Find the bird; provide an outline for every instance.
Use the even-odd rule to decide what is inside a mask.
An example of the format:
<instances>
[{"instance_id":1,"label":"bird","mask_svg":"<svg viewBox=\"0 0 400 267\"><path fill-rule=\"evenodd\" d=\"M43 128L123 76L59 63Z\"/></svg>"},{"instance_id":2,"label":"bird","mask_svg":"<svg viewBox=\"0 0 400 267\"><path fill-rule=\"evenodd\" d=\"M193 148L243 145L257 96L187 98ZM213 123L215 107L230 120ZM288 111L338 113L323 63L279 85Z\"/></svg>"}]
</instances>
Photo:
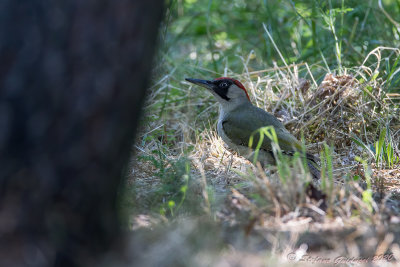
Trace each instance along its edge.
<instances>
[{"instance_id":1,"label":"bird","mask_svg":"<svg viewBox=\"0 0 400 267\"><path fill-rule=\"evenodd\" d=\"M250 98L246 89L241 82L235 79L227 77L222 77L212 80L207 80L187 78L185 80L196 85L206 88L216 99L219 103L220 108L217 126L217 133L228 146L242 156L253 162L256 153L256 149L260 136L254 135L258 129L268 126L273 126L276 133L279 146L283 154L293 156L296 151L302 153L302 145L285 127L274 115L252 104ZM260 162L263 167L266 165L276 165L276 157L273 152L272 141L265 137L258 152L256 160ZM320 175L317 160L312 154L306 152L303 156L307 161L307 165L314 180L320 180ZM253 135L255 141L249 148L249 139Z\"/></svg>"}]
</instances>

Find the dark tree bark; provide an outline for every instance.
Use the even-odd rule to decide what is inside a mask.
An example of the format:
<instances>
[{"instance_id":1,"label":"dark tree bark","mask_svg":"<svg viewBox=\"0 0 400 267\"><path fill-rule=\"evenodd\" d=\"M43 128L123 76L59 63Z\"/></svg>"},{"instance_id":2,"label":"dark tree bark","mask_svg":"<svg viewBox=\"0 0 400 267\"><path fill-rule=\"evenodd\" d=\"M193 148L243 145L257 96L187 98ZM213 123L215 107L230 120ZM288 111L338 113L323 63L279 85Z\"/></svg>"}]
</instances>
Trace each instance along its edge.
<instances>
[{"instance_id":1,"label":"dark tree bark","mask_svg":"<svg viewBox=\"0 0 400 267\"><path fill-rule=\"evenodd\" d=\"M163 13L163 0L136 1L132 0L56 0L1 0L0 5L0 201L0 266L51 266L55 265L76 266L94 266L121 241L121 231L116 210L116 195L130 151L139 112L149 78L158 29Z\"/></svg>"}]
</instances>

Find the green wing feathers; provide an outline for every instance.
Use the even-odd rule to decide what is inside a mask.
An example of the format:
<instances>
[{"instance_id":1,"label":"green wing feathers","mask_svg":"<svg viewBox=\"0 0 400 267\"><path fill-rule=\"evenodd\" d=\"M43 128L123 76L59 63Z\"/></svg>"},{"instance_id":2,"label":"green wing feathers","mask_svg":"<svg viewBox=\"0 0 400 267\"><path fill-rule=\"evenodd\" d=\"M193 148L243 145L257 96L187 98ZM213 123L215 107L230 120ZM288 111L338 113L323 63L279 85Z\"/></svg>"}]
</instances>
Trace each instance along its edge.
<instances>
[{"instance_id":1,"label":"green wing feathers","mask_svg":"<svg viewBox=\"0 0 400 267\"><path fill-rule=\"evenodd\" d=\"M260 139L260 133L255 131L263 127L273 126L275 130L280 148L287 154L291 154L295 151L301 151L302 147L300 142L284 127L282 123L271 114L254 106L245 108L246 112L242 112L239 110L230 112L223 120L222 125L225 134L233 143L245 146L249 146L249 138L253 133L253 141L252 148L256 148ZM319 179L320 175L317 162L313 155L306 153L307 162L311 173L315 179ZM265 135L262 144L260 148L267 151L271 151L272 149L271 140Z\"/></svg>"},{"instance_id":2,"label":"green wing feathers","mask_svg":"<svg viewBox=\"0 0 400 267\"><path fill-rule=\"evenodd\" d=\"M234 111L224 118L222 125L225 133L234 143L249 146L249 137L253 134L254 138L252 147L255 149L259 141L260 135L257 130L263 127L269 126L273 126L277 135L279 145L281 149L286 151L301 150L301 143L291 134L286 129L280 121L276 119L273 115L259 108L252 106L253 108L248 109L246 113ZM272 149L271 141L265 135L261 148L268 151ZM250 112L250 116L248 116Z\"/></svg>"}]
</instances>

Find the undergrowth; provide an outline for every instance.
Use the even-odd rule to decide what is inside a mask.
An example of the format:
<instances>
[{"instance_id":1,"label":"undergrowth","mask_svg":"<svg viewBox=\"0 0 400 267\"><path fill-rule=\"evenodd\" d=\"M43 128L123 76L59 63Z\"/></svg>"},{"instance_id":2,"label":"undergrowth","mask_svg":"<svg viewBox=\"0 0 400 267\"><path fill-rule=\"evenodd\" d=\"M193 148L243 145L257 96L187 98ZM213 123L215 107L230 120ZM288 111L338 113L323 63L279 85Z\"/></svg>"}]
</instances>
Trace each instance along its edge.
<instances>
[{"instance_id":1,"label":"undergrowth","mask_svg":"<svg viewBox=\"0 0 400 267\"><path fill-rule=\"evenodd\" d=\"M162 36L165 42L145 106L141 129L133 149L134 154L128 179L127 205L133 206L130 215L131 226L135 228L143 226L138 219L148 215L146 227L177 221L182 218L206 218L216 224L243 226L246 235L254 231L323 231L328 229L346 232L349 227L384 227L384 234L376 239L376 252L397 251L400 259L400 250L387 232L395 218L400 218L400 165L399 161L400 151L400 70L399 29L384 8L388 6L396 10L400 7L386 1L382 3L342 1L253 1L234 1L224 9L213 0L207 5L200 5L200 1L185 1L182 6L173 0ZM325 194L326 209L320 207L321 199L311 199L307 193L311 179L305 163L300 154L290 159L278 157L278 166L269 166L265 170L230 151L215 132L219 106L209 93L184 81L185 77L213 79L221 76L232 77L241 81L247 89L253 104L274 114L300 140L309 151L320 159L321 181L314 185ZM365 246L360 235L346 236L346 249L331 244L333 250L359 255L349 248L357 243L359 247ZM272 249L282 253L299 245L292 240L285 247L272 242L273 237L266 235L273 244ZM253 24L248 21L237 26L235 19L249 11L255 12ZM265 19L261 10L282 15L280 20L273 15ZM376 39L371 39L369 32L376 34ZM181 14L193 15L191 20ZM174 21L175 12L181 13ZM287 27L290 21L294 27Z\"/></svg>"},{"instance_id":2,"label":"undergrowth","mask_svg":"<svg viewBox=\"0 0 400 267\"><path fill-rule=\"evenodd\" d=\"M310 151L319 156L321 163L321 188L327 194L331 207L330 212L338 208L336 200L343 184L361 183L356 191L345 192L349 195L360 195L361 199L368 211L372 211L371 206L373 187L379 183L370 180L379 177L384 170L396 170L399 165L399 151L398 142L400 135L395 129L399 126L398 113L398 103L389 97L383 89L383 80L375 73L387 74L380 63L388 58L382 59L382 53L387 53L387 57L399 57L400 51L395 49L377 48L368 55L375 55L378 62L374 65L348 69L343 68L343 75L329 74L318 85L310 70L305 78L298 77L301 68L309 69L307 65L277 68L266 73L254 73L235 74L226 69L224 76L233 76L244 82L255 105L271 111L300 139L304 137ZM135 171L145 171L153 177L149 183L154 185L143 197L148 206L156 209L164 216L177 214L186 200L188 187L192 185L198 188L196 203L202 209L191 209L209 211L211 195L215 195L215 188L209 184L217 183L227 195L234 176L246 187L254 180L256 169L251 163L230 152L215 133L204 131L215 123L217 116L216 105L208 94L197 90L185 82L181 82L180 87L167 85L160 82L159 86L167 93L173 90L186 90L190 96L179 101L168 102L159 108L171 114L157 120L152 118L157 112L152 100L147 106L144 126L146 134L142 135L136 144L136 162ZM307 171L303 164L284 163L278 164L277 173L283 183L293 173L302 181L306 181ZM158 89L154 91L165 102L165 98ZM297 203L293 203L287 211L295 209ZM273 170L268 179L275 179ZM181 210L190 213L190 208ZM151 100L158 96L150 95ZM283 194L292 195L289 191ZM341 213L353 214L349 211ZM295 161L301 157L294 157Z\"/></svg>"}]
</instances>

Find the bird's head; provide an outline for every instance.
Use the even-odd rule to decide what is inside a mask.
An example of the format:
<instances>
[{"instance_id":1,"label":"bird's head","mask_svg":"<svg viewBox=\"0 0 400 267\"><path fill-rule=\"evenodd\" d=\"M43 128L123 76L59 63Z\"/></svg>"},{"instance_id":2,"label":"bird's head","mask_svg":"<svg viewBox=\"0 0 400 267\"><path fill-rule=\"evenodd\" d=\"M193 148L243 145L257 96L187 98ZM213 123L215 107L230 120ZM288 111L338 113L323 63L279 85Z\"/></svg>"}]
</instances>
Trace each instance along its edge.
<instances>
[{"instance_id":1,"label":"bird's head","mask_svg":"<svg viewBox=\"0 0 400 267\"><path fill-rule=\"evenodd\" d=\"M250 99L246 89L245 88L242 83L235 79L231 78L224 77L220 77L213 80L204 80L198 79L186 78L186 81L190 82L197 85L204 87L209 90L223 107L228 105L230 106L235 105L246 102L250 102Z\"/></svg>"}]
</instances>

